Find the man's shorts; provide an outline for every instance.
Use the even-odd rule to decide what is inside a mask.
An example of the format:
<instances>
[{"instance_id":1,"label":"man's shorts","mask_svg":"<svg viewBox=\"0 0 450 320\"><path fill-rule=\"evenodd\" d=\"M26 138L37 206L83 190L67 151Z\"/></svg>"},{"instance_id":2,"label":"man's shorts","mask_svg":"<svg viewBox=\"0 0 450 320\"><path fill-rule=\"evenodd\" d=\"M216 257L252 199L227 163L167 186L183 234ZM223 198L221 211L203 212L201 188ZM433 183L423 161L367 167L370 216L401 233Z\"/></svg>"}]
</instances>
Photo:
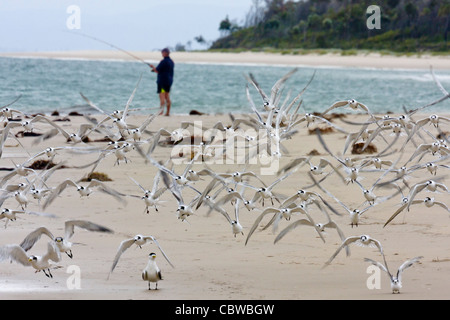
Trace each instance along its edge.
<instances>
[{"instance_id":1,"label":"man's shorts","mask_svg":"<svg viewBox=\"0 0 450 320\"><path fill-rule=\"evenodd\" d=\"M157 93L163 93L167 92L168 93L170 92L170 88L172 87L168 86L163 86L159 84L157 86Z\"/></svg>"}]
</instances>

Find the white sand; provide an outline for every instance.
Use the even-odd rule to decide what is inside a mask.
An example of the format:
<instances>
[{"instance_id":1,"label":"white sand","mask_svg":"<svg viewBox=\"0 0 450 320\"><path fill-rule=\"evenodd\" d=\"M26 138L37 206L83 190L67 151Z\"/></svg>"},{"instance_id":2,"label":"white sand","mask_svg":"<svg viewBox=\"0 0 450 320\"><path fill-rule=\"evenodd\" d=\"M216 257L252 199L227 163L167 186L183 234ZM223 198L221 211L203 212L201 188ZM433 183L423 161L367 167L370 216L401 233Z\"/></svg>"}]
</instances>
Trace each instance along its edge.
<instances>
[{"instance_id":1,"label":"white sand","mask_svg":"<svg viewBox=\"0 0 450 320\"><path fill-rule=\"evenodd\" d=\"M381 256L376 249L352 245L349 258L342 251L328 267L322 270L322 266L342 243L334 229L327 230L324 244L311 227L298 227L275 245L273 229L261 230L271 215L264 220L245 246L247 234L259 213L240 209L240 217L244 230L244 235L233 236L225 218L216 211L206 217L206 208L202 207L184 223L176 218L176 202L170 192L165 193L158 213L152 207L149 214L144 213L145 206L141 199L129 197L125 206L104 193L94 193L87 198L81 198L69 187L44 211L58 215L53 219L31 215L22 215L2 230L1 244L20 243L25 236L37 227L46 226L56 235L62 235L64 221L68 219L86 219L111 228L115 234L102 234L76 229L72 241L83 243L74 247L72 260L63 254L59 269L53 270L53 280L28 267L5 261L0 264L0 297L4 299L123 299L180 300L240 299L263 300L334 299L449 299L450 272L449 227L449 213L437 206L427 210L423 205L412 206L410 212L404 212L384 229L383 224L399 206L400 196L375 206L364 214L358 227L351 227L345 211L333 200L325 196L343 215L332 217L347 236L368 234L382 243L389 266L394 271L404 260L417 256L423 256L422 261L405 271L403 292L398 295L391 294L386 274L380 273L381 288L369 290L366 283L371 275L367 273L369 264L362 260L366 257L381 261ZM101 162L96 171L107 173L112 179L108 185L126 194L142 195L141 191L128 177L132 177L150 189L156 170L135 151L127 153L130 162L114 165L114 156L110 155ZM68 145L60 135L38 145L32 145L33 137L20 138L27 152L13 140L7 140L0 163L0 167L12 167L12 161L19 163L48 146ZM298 134L284 143L291 153L283 157L280 166L316 148L321 154L312 158L314 164L322 157L332 160L318 143L315 135L309 135L305 125L300 125ZM124 253L110 279L106 279L116 252L121 241L137 234L154 235L176 267L170 267L154 244L148 244L141 249L133 247ZM334 173L323 182L324 186L349 207L356 207L365 200L357 184L344 185ZM146 282L141 279L141 271L145 267L149 252L155 252L164 278L157 291L148 291ZM311 183L304 167L281 183L274 190L286 196L294 194L296 190ZM97 154L76 155L61 150L55 158L56 162L67 161L67 166L85 164L97 158ZM87 171L68 168L59 170L48 180L48 185L53 187L66 178L80 179ZM173 116L156 118L148 129L154 130L160 127L175 129L185 117ZM334 153L341 151L346 137L338 132L322 136ZM229 123L228 116L190 116L191 120L201 121L205 129L219 120ZM70 289L71 280L70 265L80 270L81 288ZM441 167L437 177L433 177L424 170L418 171L409 183L442 176L447 170ZM166 160L172 149L158 146L152 155L156 160ZM224 173L242 169L242 165L230 164L221 165L213 164L212 167ZM67 131L86 121L81 117L71 117L71 121L60 123ZM45 235L29 253L41 254L46 247L47 240ZM322 213L312 206L310 213L317 222L326 222ZM365 173L364 185L372 184L379 173ZM448 195L423 192L418 199L429 195L448 202ZM8 198L2 207L18 208L14 198ZM186 202L190 201L195 192L188 189L182 192ZM36 201L30 197L29 210L41 211ZM415 148L409 143L402 158L406 160ZM131 116L128 122L138 124L143 121L143 116ZM193 185L201 191L210 180L206 179ZM366 116L348 116L347 120L364 121ZM276 179L272 174L262 177L267 184ZM36 124L37 133L49 128L44 124ZM337 120L337 124L351 131L356 129ZM385 145L382 139L376 139L375 144L379 149ZM281 220L278 231L288 225L289 221ZM255 165L248 168L259 174L260 167ZM89 143L104 149L105 142ZM180 172L185 166L174 166L175 171ZM436 158L428 154L422 161ZM225 205L226 209L233 213L231 205ZM395 159L399 154L393 154L387 159ZM202 168L202 164L195 164L194 169ZM251 197L253 190L249 190L246 196ZM301 217L293 216L290 223ZM377 189L380 195L388 192ZM22 181L17 177L10 182ZM420 119L425 115L417 115L415 119ZM311 189L323 194L318 188ZM386 139L393 139L386 133ZM439 182L448 183L445 178Z\"/></svg>"}]
</instances>

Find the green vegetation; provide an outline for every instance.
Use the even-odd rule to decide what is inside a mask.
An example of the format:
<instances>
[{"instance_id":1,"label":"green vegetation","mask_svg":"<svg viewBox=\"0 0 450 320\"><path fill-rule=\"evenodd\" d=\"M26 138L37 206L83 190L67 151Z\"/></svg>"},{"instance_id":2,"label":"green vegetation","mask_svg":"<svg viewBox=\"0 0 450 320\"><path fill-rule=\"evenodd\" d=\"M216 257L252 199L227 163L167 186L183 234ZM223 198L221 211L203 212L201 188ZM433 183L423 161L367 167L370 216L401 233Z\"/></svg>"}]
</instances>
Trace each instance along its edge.
<instances>
[{"instance_id":1,"label":"green vegetation","mask_svg":"<svg viewBox=\"0 0 450 320\"><path fill-rule=\"evenodd\" d=\"M351 55L365 50L395 53L416 53L431 52L441 54L449 54L448 37L450 26L450 0L370 0L366 1L344 0L310 0L298 1L272 0L253 0L253 5L248 13L243 25L238 25L227 17L218 25L222 36L211 45L210 50L224 50L239 51L243 50L262 51L272 50L285 54L303 54L314 49L318 54L323 48L325 53L331 49L336 50L344 55ZM372 5L377 5L380 10L379 29L375 28L369 29L367 25L368 19L374 15L372 11L367 12L367 8Z\"/></svg>"}]
</instances>

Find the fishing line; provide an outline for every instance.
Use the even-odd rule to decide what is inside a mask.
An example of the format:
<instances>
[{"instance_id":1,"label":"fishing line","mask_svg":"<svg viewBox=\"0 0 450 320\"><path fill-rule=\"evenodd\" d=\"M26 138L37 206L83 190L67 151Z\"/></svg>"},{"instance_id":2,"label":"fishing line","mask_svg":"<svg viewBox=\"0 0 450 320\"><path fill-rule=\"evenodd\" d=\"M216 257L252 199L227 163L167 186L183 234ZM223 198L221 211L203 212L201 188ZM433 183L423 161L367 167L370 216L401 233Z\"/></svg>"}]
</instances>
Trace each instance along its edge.
<instances>
[{"instance_id":1,"label":"fishing line","mask_svg":"<svg viewBox=\"0 0 450 320\"><path fill-rule=\"evenodd\" d=\"M80 35L102 43L107 45L120 51L126 54L143 63L149 66L151 65L142 59L131 53L115 45L98 38L82 33L78 32L74 33L75 32L70 32L73 34Z\"/></svg>"}]
</instances>

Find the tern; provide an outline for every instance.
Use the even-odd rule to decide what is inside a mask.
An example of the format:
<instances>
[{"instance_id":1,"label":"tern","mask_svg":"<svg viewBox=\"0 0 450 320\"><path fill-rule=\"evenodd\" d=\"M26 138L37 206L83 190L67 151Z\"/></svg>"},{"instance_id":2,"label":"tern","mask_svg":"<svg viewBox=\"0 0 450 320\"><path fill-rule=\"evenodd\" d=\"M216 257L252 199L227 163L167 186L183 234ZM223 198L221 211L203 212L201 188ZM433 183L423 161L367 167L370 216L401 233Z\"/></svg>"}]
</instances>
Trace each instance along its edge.
<instances>
[{"instance_id":1,"label":"tern","mask_svg":"<svg viewBox=\"0 0 450 320\"><path fill-rule=\"evenodd\" d=\"M142 274L142 278L144 281L148 281L148 289L151 290L151 283L155 283L155 290L159 289L158 288L158 281L163 280L160 268L157 265L155 260L156 258L156 254L154 253L150 253L148 262L145 268L143 269Z\"/></svg>"},{"instance_id":2,"label":"tern","mask_svg":"<svg viewBox=\"0 0 450 320\"><path fill-rule=\"evenodd\" d=\"M434 156L437 152L443 156L450 155L450 149L444 145L443 145L438 141L433 141L435 142L422 144L417 147L415 151L410 158L406 163L408 163L418 156L430 153Z\"/></svg>"},{"instance_id":3,"label":"tern","mask_svg":"<svg viewBox=\"0 0 450 320\"><path fill-rule=\"evenodd\" d=\"M148 116L140 126L136 128L130 129L130 133L135 141L140 141L142 137L142 135L146 128L154 119L157 115L156 113Z\"/></svg>"},{"instance_id":4,"label":"tern","mask_svg":"<svg viewBox=\"0 0 450 320\"><path fill-rule=\"evenodd\" d=\"M325 243L325 238L321 235L326 233L325 229L331 228L336 229L337 233L343 242L345 240L345 236L343 232L336 222L332 220L327 211L326 210L322 210L325 214L328 220L328 223L314 223L311 219L301 219L294 222L289 225L278 234L274 241L276 243L289 232L296 228L297 226L302 225L309 225L315 227L317 232L320 234L322 239ZM347 255L349 255L349 249L350 248L346 247ZM303 222L302 220L307 220Z\"/></svg>"},{"instance_id":5,"label":"tern","mask_svg":"<svg viewBox=\"0 0 450 320\"><path fill-rule=\"evenodd\" d=\"M22 191L29 187L29 185L23 182L20 183L12 184L10 184L5 186L1 191L3 191L7 193L19 191Z\"/></svg>"},{"instance_id":6,"label":"tern","mask_svg":"<svg viewBox=\"0 0 450 320\"><path fill-rule=\"evenodd\" d=\"M271 190L279 183L284 180L292 174L295 172L291 171L282 176L274 181L269 185L258 188L251 186L251 188L256 189L256 193L255 191L253 198L249 201L251 201L251 203L255 203L260 199L262 199L262 206L264 206L264 200L266 199L270 199L273 206L273 201L274 199L280 203L281 195L277 194Z\"/></svg>"},{"instance_id":7,"label":"tern","mask_svg":"<svg viewBox=\"0 0 450 320\"><path fill-rule=\"evenodd\" d=\"M227 194L213 203L210 210L219 208L219 210L221 209L221 205L222 205L229 202L239 201L238 200L242 202L248 211L250 211L256 209L256 207L254 203L244 198L243 194L245 190L245 186L244 185L240 191L235 191L234 189L230 190L228 190ZM220 189L215 193L217 193L222 190Z\"/></svg>"},{"instance_id":8,"label":"tern","mask_svg":"<svg viewBox=\"0 0 450 320\"><path fill-rule=\"evenodd\" d=\"M129 107L135 95L143 75L141 74L136 85L129 98L123 110L116 113L112 115L110 114L106 114L107 117L103 120L99 122L96 126L92 125L91 124L90 131L98 128L101 125L108 120L112 120L117 127L122 137L127 138L123 135L129 135L131 129L126 121L127 119ZM82 97L89 105L95 109L104 113L101 109L94 104L86 97L80 93Z\"/></svg>"},{"instance_id":9,"label":"tern","mask_svg":"<svg viewBox=\"0 0 450 320\"><path fill-rule=\"evenodd\" d=\"M367 106L359 102L354 99L349 99L351 100L344 100L335 102L335 103L323 112L322 111L321 116L325 115L328 112L337 108L348 107L353 110L360 110L360 109L364 111L373 117L373 115Z\"/></svg>"},{"instance_id":10,"label":"tern","mask_svg":"<svg viewBox=\"0 0 450 320\"><path fill-rule=\"evenodd\" d=\"M2 107L4 108L0 109L0 115L7 119L8 120L12 120L14 116L15 113L20 115L24 115L25 114L21 111L16 109L14 109L7 107Z\"/></svg>"},{"instance_id":11,"label":"tern","mask_svg":"<svg viewBox=\"0 0 450 320\"><path fill-rule=\"evenodd\" d=\"M36 229L26 236L20 245L25 251L29 251L35 244L39 240L42 235L46 235L54 242L61 253L66 253L69 258L73 258L72 248L73 244L70 240L74 234L75 228L76 227L92 232L113 233L111 229L89 221L83 220L67 220L64 224L64 235L62 238L61 236L55 237L49 229L45 227L40 227Z\"/></svg>"},{"instance_id":12,"label":"tern","mask_svg":"<svg viewBox=\"0 0 450 320\"><path fill-rule=\"evenodd\" d=\"M441 164L436 164L433 162L427 162L425 165L426 169L433 175L436 175L437 173L437 169L439 168L443 168L450 169L450 167L449 165Z\"/></svg>"},{"instance_id":13,"label":"tern","mask_svg":"<svg viewBox=\"0 0 450 320\"><path fill-rule=\"evenodd\" d=\"M284 206L288 205L298 199L303 200L301 201L306 201L312 198L316 198L315 197L322 199L322 197L316 192L308 190L300 189L294 194L283 201L282 206Z\"/></svg>"},{"instance_id":14,"label":"tern","mask_svg":"<svg viewBox=\"0 0 450 320\"><path fill-rule=\"evenodd\" d=\"M427 197L423 199L415 199L411 201L406 197L405 196L402 200L402 204L394 213L385 223L383 227L384 227L388 224L399 214L405 209L409 206L412 205L424 203L427 208L431 208L435 205L437 205L443 208L448 212L450 212L450 210L444 202L438 201L431 197Z\"/></svg>"},{"instance_id":15,"label":"tern","mask_svg":"<svg viewBox=\"0 0 450 320\"><path fill-rule=\"evenodd\" d=\"M434 180L429 180L427 181L422 183L418 183L412 187L410 193L409 197L410 201L407 207L408 212L410 207L411 201L413 201L416 195L420 192L425 189L428 191L433 192L437 192L439 188L440 189L445 192L448 193L448 189L445 184L437 182Z\"/></svg>"},{"instance_id":16,"label":"tern","mask_svg":"<svg viewBox=\"0 0 450 320\"><path fill-rule=\"evenodd\" d=\"M110 274L114 271L121 257L125 252L128 249L133 245L135 245L140 248L148 243L155 243L158 248L164 257L170 265L174 268L174 266L164 251L155 237L151 235L144 235L138 234L133 237L121 241L116 254L113 261L108 277L109 279Z\"/></svg>"},{"instance_id":17,"label":"tern","mask_svg":"<svg viewBox=\"0 0 450 320\"><path fill-rule=\"evenodd\" d=\"M241 234L244 235L243 231L243 227L240 222L239 219L239 202L240 200L238 199L235 204L234 206L235 216L233 220L228 213L224 210L216 210L218 211L226 218L230 225L234 236L235 238L237 234Z\"/></svg>"},{"instance_id":18,"label":"tern","mask_svg":"<svg viewBox=\"0 0 450 320\"><path fill-rule=\"evenodd\" d=\"M87 137L92 130L88 130L94 128L94 125L91 123L82 123L79 128L77 132L69 132L65 130L54 122L46 118L42 119L46 119L49 124L53 126L56 130L64 136L67 142L70 142L74 144L78 144L84 142ZM43 139L38 139L36 143L41 141ZM50 134L48 138L54 134Z\"/></svg>"},{"instance_id":19,"label":"tern","mask_svg":"<svg viewBox=\"0 0 450 320\"><path fill-rule=\"evenodd\" d=\"M14 193L14 197L21 207L24 211L27 206L29 201L28 200L25 193L21 191L17 191Z\"/></svg>"},{"instance_id":20,"label":"tern","mask_svg":"<svg viewBox=\"0 0 450 320\"><path fill-rule=\"evenodd\" d=\"M186 186L192 189L198 193L200 194L200 192L191 185L192 181L188 179L188 177L189 171L193 164L196 159L197 158L193 158L186 166L182 174L181 175L177 174L172 170L160 163L151 158L147 157L155 167L159 169L159 171L163 173L167 176L171 176L175 183L177 185L182 188ZM169 189L170 187L170 183L168 187Z\"/></svg>"},{"instance_id":21,"label":"tern","mask_svg":"<svg viewBox=\"0 0 450 320\"><path fill-rule=\"evenodd\" d=\"M291 128L303 122L306 122L306 127L309 128L309 126L313 123L324 123L330 127L335 129L340 132L346 134L348 134L348 132L324 118L321 116L316 115L311 113L305 113L305 115L299 119L296 120L288 125L287 131L291 130Z\"/></svg>"},{"instance_id":22,"label":"tern","mask_svg":"<svg viewBox=\"0 0 450 320\"><path fill-rule=\"evenodd\" d=\"M5 225L5 229L6 228L9 221L14 221L17 219L16 216L19 213L23 214L26 212L23 210L12 210L7 208L3 208L0 214L0 219L6 219Z\"/></svg>"},{"instance_id":23,"label":"tern","mask_svg":"<svg viewBox=\"0 0 450 320\"><path fill-rule=\"evenodd\" d=\"M289 232L293 230L299 226L313 226L320 235L322 230L319 229L319 224L313 223L311 220L307 219L300 219L291 223L278 234L274 240L274 244L275 244L279 241ZM320 227L325 228L325 225ZM326 241L323 239L322 237L323 241Z\"/></svg>"},{"instance_id":24,"label":"tern","mask_svg":"<svg viewBox=\"0 0 450 320\"><path fill-rule=\"evenodd\" d=\"M77 192L79 193L80 197L87 197L92 193L96 191L100 191L112 196L120 202L125 203L125 201L122 197L125 195L108 186L103 182L96 179L91 180L88 185L84 186L80 185L71 179L68 178L58 185L54 190L47 198L43 206L44 209L50 205L56 198L58 196L64 191L67 186L71 186L75 187ZM93 188L97 188L94 190Z\"/></svg>"},{"instance_id":25,"label":"tern","mask_svg":"<svg viewBox=\"0 0 450 320\"><path fill-rule=\"evenodd\" d=\"M376 169L381 170L384 165L386 165L390 167L392 166L394 162L390 160L384 160L377 157L373 157L375 158L372 158L362 162L360 168L360 169L365 167L369 165L373 165Z\"/></svg>"},{"instance_id":26,"label":"tern","mask_svg":"<svg viewBox=\"0 0 450 320\"><path fill-rule=\"evenodd\" d=\"M156 211L158 211L158 207L157 206L161 200L160 199L161 195L167 190L167 187L158 187L160 180L160 178L161 174L159 170L155 175L153 183L152 190L148 190L144 188L141 184L131 177L130 178L144 193L144 194L141 198L145 203L146 207L145 210L148 215L149 212L149 207L154 207Z\"/></svg>"},{"instance_id":27,"label":"tern","mask_svg":"<svg viewBox=\"0 0 450 320\"><path fill-rule=\"evenodd\" d=\"M7 245L0 247L0 261L8 260L14 261L21 264L25 266L32 266L36 270L35 273L42 271L48 278L54 278L50 270L53 267L50 261L57 262L61 260L60 252L56 245L54 241L48 241L47 252L42 255L32 255L28 256L25 250L20 246L16 244Z\"/></svg>"},{"instance_id":28,"label":"tern","mask_svg":"<svg viewBox=\"0 0 450 320\"><path fill-rule=\"evenodd\" d=\"M436 128L439 128L439 125L441 120L445 121L448 123L450 123L450 118L444 117L436 114L432 114L427 117L417 121L415 123L414 129L412 133L411 134L415 133L418 129L427 124L431 124L432 125Z\"/></svg>"},{"instance_id":29,"label":"tern","mask_svg":"<svg viewBox=\"0 0 450 320\"><path fill-rule=\"evenodd\" d=\"M353 243L356 243L357 245L369 247L374 247L378 249L382 256L384 261L385 261L385 259L383 249L380 242L377 240L373 238L368 235L361 235L359 236L350 236L345 239L340 246L336 251L329 259L322 268L324 268L330 264L339 253L342 249L348 246Z\"/></svg>"},{"instance_id":30,"label":"tern","mask_svg":"<svg viewBox=\"0 0 450 320\"><path fill-rule=\"evenodd\" d=\"M354 145L359 141L365 142L372 135L376 129L369 129L367 128L369 124L364 124L361 129L360 131L356 132L349 133L347 136L342 154L345 154L347 150L350 145Z\"/></svg>"},{"instance_id":31,"label":"tern","mask_svg":"<svg viewBox=\"0 0 450 320\"><path fill-rule=\"evenodd\" d=\"M373 205L386 201L398 194L402 190L400 189L399 189L398 185L394 183L390 183L394 186L400 191L397 191L391 195L383 197L379 197L374 193L374 189L380 186L380 182L389 171L390 170L386 170L373 184L369 189L365 188L360 182L356 180L356 184L360 187L362 191L367 203ZM391 166L391 169L395 164L394 162Z\"/></svg>"},{"instance_id":32,"label":"tern","mask_svg":"<svg viewBox=\"0 0 450 320\"><path fill-rule=\"evenodd\" d=\"M265 186L267 186L266 185L262 179L252 171L235 171L231 173L218 173L217 175L223 178L231 178L234 183L239 183L243 182L244 177L252 177L256 179Z\"/></svg>"},{"instance_id":33,"label":"tern","mask_svg":"<svg viewBox=\"0 0 450 320\"><path fill-rule=\"evenodd\" d=\"M351 209L346 206L343 202L336 197L330 192L324 188L319 184L317 182L311 174L309 174L311 179L316 183L319 188L343 207L347 212L349 216L350 220L350 224L353 229L354 226L358 227L361 215L373 206L373 204L370 205L362 209Z\"/></svg>"},{"instance_id":34,"label":"tern","mask_svg":"<svg viewBox=\"0 0 450 320\"><path fill-rule=\"evenodd\" d=\"M285 83L299 68L295 68L290 71L281 77L272 87L270 96L266 94L259 84L256 79L251 72L247 78L248 82L252 84L260 94L263 100L264 108L267 112L273 110L277 107L277 103L279 96L279 92Z\"/></svg>"},{"instance_id":35,"label":"tern","mask_svg":"<svg viewBox=\"0 0 450 320\"><path fill-rule=\"evenodd\" d=\"M37 175L36 171L26 166L26 162L21 164L15 164L15 168L10 172L4 176L0 182L0 187L2 187L8 180L12 178L16 175L18 175L22 177L25 177L32 173L36 176L38 176Z\"/></svg>"},{"instance_id":36,"label":"tern","mask_svg":"<svg viewBox=\"0 0 450 320\"><path fill-rule=\"evenodd\" d=\"M9 221L15 221L17 218L17 214L25 214L25 213L34 215L43 216L51 218L55 218L56 216L52 214L43 212L28 211L22 210L15 210L7 208L3 208L0 213L0 220L2 219L6 219L5 225L5 229L6 228Z\"/></svg>"},{"instance_id":37,"label":"tern","mask_svg":"<svg viewBox=\"0 0 450 320\"><path fill-rule=\"evenodd\" d=\"M423 203L423 200L417 200L409 201L411 200L407 197L402 197L401 205L394 213L385 223L383 227L384 227L388 224L399 214L405 209L406 209L408 205L415 204Z\"/></svg>"},{"instance_id":38,"label":"tern","mask_svg":"<svg viewBox=\"0 0 450 320\"><path fill-rule=\"evenodd\" d=\"M161 136L166 136L170 137L170 141L174 144L176 144L182 141L183 139L191 136L190 132L187 129L183 128L178 128L172 131L169 131L164 128L161 128L157 133Z\"/></svg>"},{"instance_id":39,"label":"tern","mask_svg":"<svg viewBox=\"0 0 450 320\"><path fill-rule=\"evenodd\" d=\"M254 232L264 217L268 214L274 213L274 215L268 223L267 223L263 229L267 228L273 223L281 218L283 218L288 221L289 221L293 213L300 213L305 215L312 225L315 225L314 221L307 211L305 204L295 205L291 206L277 208L273 207L269 207L262 211L260 215L256 218L247 236L245 246ZM325 241L323 237L317 229L316 229L323 241Z\"/></svg>"},{"instance_id":40,"label":"tern","mask_svg":"<svg viewBox=\"0 0 450 320\"><path fill-rule=\"evenodd\" d=\"M284 200L281 204L282 207L287 206L299 199L303 202L313 201L313 202L319 199L334 213L337 215L341 215L338 211L333 208L319 193L312 191L303 189L299 189L295 194L285 199ZM321 208L319 204L319 208Z\"/></svg>"},{"instance_id":41,"label":"tern","mask_svg":"<svg viewBox=\"0 0 450 320\"><path fill-rule=\"evenodd\" d=\"M8 107L10 106L19 100L22 96L22 95L17 96L12 102L10 102L7 104L0 107L0 116L4 117L7 120L9 120L13 118L14 112L23 116L25 115L22 111L10 108Z\"/></svg>"},{"instance_id":42,"label":"tern","mask_svg":"<svg viewBox=\"0 0 450 320\"><path fill-rule=\"evenodd\" d=\"M424 256L420 256L407 260L401 264L397 271L396 275L391 274L386 264L381 263L365 257L364 261L368 262L378 267L382 270L386 272L388 275L390 280L391 288L393 294L398 294L402 288L402 274L407 268L412 267L414 263L418 263L423 257Z\"/></svg>"},{"instance_id":43,"label":"tern","mask_svg":"<svg viewBox=\"0 0 450 320\"><path fill-rule=\"evenodd\" d=\"M191 200L189 204L185 204L181 192L180 184L179 186L177 183L170 184L168 175L166 171L159 171L162 173L163 181L166 187L170 190L172 194L178 202L178 207L176 211L178 220L179 219L182 221L187 221L186 218L194 214L193 206L198 200L201 194L198 190L199 195L195 197ZM196 190L195 188L192 189Z\"/></svg>"}]
</instances>

